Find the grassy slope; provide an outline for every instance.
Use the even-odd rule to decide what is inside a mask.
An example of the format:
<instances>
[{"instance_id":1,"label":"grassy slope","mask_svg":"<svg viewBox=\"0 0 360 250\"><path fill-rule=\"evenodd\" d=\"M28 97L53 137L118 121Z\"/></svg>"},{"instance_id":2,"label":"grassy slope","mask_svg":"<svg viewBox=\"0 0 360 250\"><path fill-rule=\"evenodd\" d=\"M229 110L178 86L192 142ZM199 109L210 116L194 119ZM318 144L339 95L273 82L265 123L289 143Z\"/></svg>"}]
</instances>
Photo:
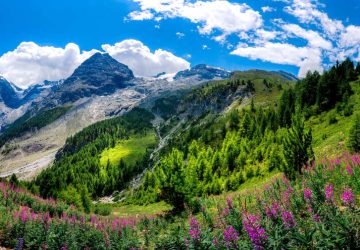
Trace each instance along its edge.
<instances>
[{"instance_id":1,"label":"grassy slope","mask_svg":"<svg viewBox=\"0 0 360 250\"><path fill-rule=\"evenodd\" d=\"M127 140L120 140L114 148L107 149L102 152L100 160L100 164L105 167L108 161L114 165L119 164L120 160L123 159L125 163L132 165L136 163L136 161L142 158L146 152L146 149L155 145L156 143L156 136L154 131L149 131L145 136L141 136L131 137Z\"/></svg>"},{"instance_id":2,"label":"grassy slope","mask_svg":"<svg viewBox=\"0 0 360 250\"><path fill-rule=\"evenodd\" d=\"M289 88L296 83L293 81L289 81L278 75L267 71L249 70L251 71L239 72L235 73L233 77L235 79L246 80L244 81L250 80L254 83L255 91L253 99L255 104L258 105L265 106L270 105L277 102L280 97L283 90ZM250 105L250 100L240 103L236 101L231 106L229 110L236 108L242 108L246 105ZM270 89L266 87L263 82L264 78L273 85ZM280 90L278 86L282 86Z\"/></svg>"},{"instance_id":3,"label":"grassy slope","mask_svg":"<svg viewBox=\"0 0 360 250\"><path fill-rule=\"evenodd\" d=\"M112 216L123 217L139 217L162 214L167 211L171 210L171 206L167 204L163 201L160 202L151 204L145 206L135 205L127 205L114 207L112 210Z\"/></svg>"},{"instance_id":4,"label":"grassy slope","mask_svg":"<svg viewBox=\"0 0 360 250\"><path fill-rule=\"evenodd\" d=\"M307 123L312 127L313 135L313 146L315 154L318 159L328 157L326 158L337 156L343 152L347 150L347 140L349 136L349 132L356 114L360 114L360 80L356 81L358 82L353 82L351 85L354 92L350 99L350 103L354 106L353 115L347 117L336 114L338 122L333 124L329 124L329 119L330 115L336 113L335 109L317 116L312 117Z\"/></svg>"}]
</instances>

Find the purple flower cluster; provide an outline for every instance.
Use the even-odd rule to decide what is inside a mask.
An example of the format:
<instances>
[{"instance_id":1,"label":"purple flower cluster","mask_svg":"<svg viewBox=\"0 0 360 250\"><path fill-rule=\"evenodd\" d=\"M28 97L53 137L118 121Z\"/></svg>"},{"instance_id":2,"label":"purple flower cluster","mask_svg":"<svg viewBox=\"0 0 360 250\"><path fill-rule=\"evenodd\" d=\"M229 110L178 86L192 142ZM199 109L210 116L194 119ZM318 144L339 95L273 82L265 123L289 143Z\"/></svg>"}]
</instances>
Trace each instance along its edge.
<instances>
[{"instance_id":1,"label":"purple flower cluster","mask_svg":"<svg viewBox=\"0 0 360 250\"><path fill-rule=\"evenodd\" d=\"M254 246L256 250L264 249L265 243L265 242L268 237L265 232L265 229L261 227L260 223L260 219L259 216L253 215L247 215L243 220L243 224L244 228L247 232L250 238L250 239Z\"/></svg>"},{"instance_id":2,"label":"purple flower cluster","mask_svg":"<svg viewBox=\"0 0 360 250\"><path fill-rule=\"evenodd\" d=\"M195 217L191 217L190 220L190 226L189 233L190 237L194 240L199 240L201 235L200 226L200 225L196 218Z\"/></svg>"},{"instance_id":3,"label":"purple flower cluster","mask_svg":"<svg viewBox=\"0 0 360 250\"><path fill-rule=\"evenodd\" d=\"M238 233L236 231L232 226L230 226L226 229L224 230L223 235L226 247L232 249L230 248L235 248L236 244L236 243L239 239Z\"/></svg>"},{"instance_id":4,"label":"purple flower cluster","mask_svg":"<svg viewBox=\"0 0 360 250\"><path fill-rule=\"evenodd\" d=\"M353 155L352 158L352 162L354 166L359 166L360 164L360 156L358 155Z\"/></svg>"},{"instance_id":5,"label":"purple flower cluster","mask_svg":"<svg viewBox=\"0 0 360 250\"><path fill-rule=\"evenodd\" d=\"M305 201L310 202L312 198L312 190L308 188L304 188L303 194L304 192L304 197Z\"/></svg>"},{"instance_id":6,"label":"purple flower cluster","mask_svg":"<svg viewBox=\"0 0 360 250\"><path fill-rule=\"evenodd\" d=\"M296 224L293 214L289 211L286 211L282 212L282 219L284 227L288 229L291 228L293 228Z\"/></svg>"},{"instance_id":7,"label":"purple flower cluster","mask_svg":"<svg viewBox=\"0 0 360 250\"><path fill-rule=\"evenodd\" d=\"M347 189L342 193L341 198L343 202L346 206L353 206L355 202L355 197L351 189Z\"/></svg>"},{"instance_id":8,"label":"purple flower cluster","mask_svg":"<svg viewBox=\"0 0 360 250\"><path fill-rule=\"evenodd\" d=\"M353 175L353 170L351 166L349 165L346 166L346 171L350 176Z\"/></svg>"},{"instance_id":9,"label":"purple flower cluster","mask_svg":"<svg viewBox=\"0 0 360 250\"><path fill-rule=\"evenodd\" d=\"M278 218L278 214L283 210L277 202L274 202L271 208L266 208L266 214L268 218L272 219L276 219Z\"/></svg>"},{"instance_id":10,"label":"purple flower cluster","mask_svg":"<svg viewBox=\"0 0 360 250\"><path fill-rule=\"evenodd\" d=\"M334 202L334 191L333 186L332 184L328 184L325 189L325 193L326 201L331 204L335 203Z\"/></svg>"}]
</instances>

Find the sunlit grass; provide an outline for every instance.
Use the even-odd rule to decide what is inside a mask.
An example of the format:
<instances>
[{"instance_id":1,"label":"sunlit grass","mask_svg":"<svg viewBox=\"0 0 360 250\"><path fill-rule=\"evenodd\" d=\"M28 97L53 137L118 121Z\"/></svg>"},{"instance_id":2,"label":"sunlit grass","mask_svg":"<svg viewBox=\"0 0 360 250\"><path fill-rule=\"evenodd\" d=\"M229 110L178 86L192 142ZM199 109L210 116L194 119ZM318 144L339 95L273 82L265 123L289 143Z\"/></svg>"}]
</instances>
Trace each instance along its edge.
<instances>
[{"instance_id":1,"label":"sunlit grass","mask_svg":"<svg viewBox=\"0 0 360 250\"><path fill-rule=\"evenodd\" d=\"M356 114L360 114L360 85L358 81L351 84L354 94L350 97L350 102L353 106L353 114L347 117L336 113L335 109L330 111L311 118L308 122L311 125L313 134L313 147L316 158L330 158L341 155L342 152L347 151L347 141L349 137L349 133L354 121ZM333 124L329 124L329 119L331 114L336 114L337 122Z\"/></svg>"},{"instance_id":2,"label":"sunlit grass","mask_svg":"<svg viewBox=\"0 0 360 250\"><path fill-rule=\"evenodd\" d=\"M172 207L163 201L160 202L151 204L143 206L139 205L126 205L118 207L114 207L112 210L112 215L120 217L138 217L156 215L164 213L170 210L171 210Z\"/></svg>"},{"instance_id":3,"label":"sunlit grass","mask_svg":"<svg viewBox=\"0 0 360 250\"><path fill-rule=\"evenodd\" d=\"M156 137L154 131L149 132L145 135L140 136L132 137L127 140L122 140L118 142L114 148L107 149L102 152L100 160L100 164L105 167L108 162L113 165L119 164L120 160L123 159L125 163L130 164L130 165L135 164L137 160L141 159L144 154L146 153L146 149L155 145L156 143Z\"/></svg>"}]
</instances>

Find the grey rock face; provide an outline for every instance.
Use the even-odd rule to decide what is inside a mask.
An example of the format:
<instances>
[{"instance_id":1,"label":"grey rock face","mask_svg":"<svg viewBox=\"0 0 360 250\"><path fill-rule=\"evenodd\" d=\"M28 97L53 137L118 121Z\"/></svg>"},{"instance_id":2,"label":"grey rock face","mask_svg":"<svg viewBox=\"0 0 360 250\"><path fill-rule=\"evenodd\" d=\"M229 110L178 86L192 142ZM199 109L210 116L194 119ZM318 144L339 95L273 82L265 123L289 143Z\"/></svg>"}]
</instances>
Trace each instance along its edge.
<instances>
[{"instance_id":1,"label":"grey rock face","mask_svg":"<svg viewBox=\"0 0 360 250\"><path fill-rule=\"evenodd\" d=\"M108 95L113 93L117 90L129 86L129 81L134 79L133 72L125 65L118 62L107 54L96 53L79 66L69 78L65 80L57 92L59 96L61 103L73 102L81 98L90 96L94 94L97 95Z\"/></svg>"}]
</instances>

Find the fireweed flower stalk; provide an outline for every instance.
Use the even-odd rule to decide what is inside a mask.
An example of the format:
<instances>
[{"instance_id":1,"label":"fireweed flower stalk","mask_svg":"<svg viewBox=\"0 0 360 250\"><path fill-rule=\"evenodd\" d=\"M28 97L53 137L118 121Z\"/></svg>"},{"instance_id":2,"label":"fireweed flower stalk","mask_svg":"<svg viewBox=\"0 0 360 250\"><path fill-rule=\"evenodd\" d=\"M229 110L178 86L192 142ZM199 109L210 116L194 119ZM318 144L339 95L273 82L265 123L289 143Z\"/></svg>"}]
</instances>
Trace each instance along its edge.
<instances>
[{"instance_id":1,"label":"fireweed flower stalk","mask_svg":"<svg viewBox=\"0 0 360 250\"><path fill-rule=\"evenodd\" d=\"M268 237L265 232L265 229L261 227L260 221L260 217L255 215L249 215L244 217L243 222L244 229L246 230L252 243L253 244L255 249L258 250L265 249L266 240Z\"/></svg>"},{"instance_id":2,"label":"fireweed flower stalk","mask_svg":"<svg viewBox=\"0 0 360 250\"><path fill-rule=\"evenodd\" d=\"M354 166L359 166L360 164L360 156L358 155L353 155L352 158L352 162Z\"/></svg>"},{"instance_id":3,"label":"fireweed flower stalk","mask_svg":"<svg viewBox=\"0 0 360 250\"><path fill-rule=\"evenodd\" d=\"M343 192L341 196L341 200L343 201L344 205L351 207L353 207L355 204L355 197L351 189L349 188L347 189Z\"/></svg>"},{"instance_id":4,"label":"fireweed flower stalk","mask_svg":"<svg viewBox=\"0 0 360 250\"><path fill-rule=\"evenodd\" d=\"M325 192L326 202L330 204L334 204L334 191L333 186L332 184L328 184L325 189Z\"/></svg>"},{"instance_id":5,"label":"fireweed flower stalk","mask_svg":"<svg viewBox=\"0 0 360 250\"><path fill-rule=\"evenodd\" d=\"M285 211L283 212L282 213L282 219L284 227L288 229L295 227L296 223L293 215L290 211Z\"/></svg>"},{"instance_id":6,"label":"fireweed flower stalk","mask_svg":"<svg viewBox=\"0 0 360 250\"><path fill-rule=\"evenodd\" d=\"M192 240L200 240L201 233L200 229L200 225L196 218L195 217L191 217L190 220L190 225L189 234Z\"/></svg>"},{"instance_id":7,"label":"fireweed flower stalk","mask_svg":"<svg viewBox=\"0 0 360 250\"><path fill-rule=\"evenodd\" d=\"M304 188L303 194L304 192L304 197L305 201L310 202L312 198L312 190L308 188Z\"/></svg>"},{"instance_id":8,"label":"fireweed flower stalk","mask_svg":"<svg viewBox=\"0 0 360 250\"><path fill-rule=\"evenodd\" d=\"M233 209L233 205L232 198L231 197L227 197L226 199L227 203L229 209Z\"/></svg>"},{"instance_id":9,"label":"fireweed flower stalk","mask_svg":"<svg viewBox=\"0 0 360 250\"><path fill-rule=\"evenodd\" d=\"M238 233L236 231L232 226L229 226L225 231L224 229L223 236L225 242L225 246L229 249L232 249L237 248L237 242L239 239Z\"/></svg>"},{"instance_id":10,"label":"fireweed flower stalk","mask_svg":"<svg viewBox=\"0 0 360 250\"><path fill-rule=\"evenodd\" d=\"M278 218L278 214L283 211L282 207L276 202L274 202L272 206L271 205L271 209L270 207L266 207L265 210L266 215L269 219L276 220Z\"/></svg>"},{"instance_id":11,"label":"fireweed flower stalk","mask_svg":"<svg viewBox=\"0 0 360 250\"><path fill-rule=\"evenodd\" d=\"M350 165L347 165L346 167L346 171L348 174L348 175L352 176L354 174L353 170Z\"/></svg>"}]
</instances>

